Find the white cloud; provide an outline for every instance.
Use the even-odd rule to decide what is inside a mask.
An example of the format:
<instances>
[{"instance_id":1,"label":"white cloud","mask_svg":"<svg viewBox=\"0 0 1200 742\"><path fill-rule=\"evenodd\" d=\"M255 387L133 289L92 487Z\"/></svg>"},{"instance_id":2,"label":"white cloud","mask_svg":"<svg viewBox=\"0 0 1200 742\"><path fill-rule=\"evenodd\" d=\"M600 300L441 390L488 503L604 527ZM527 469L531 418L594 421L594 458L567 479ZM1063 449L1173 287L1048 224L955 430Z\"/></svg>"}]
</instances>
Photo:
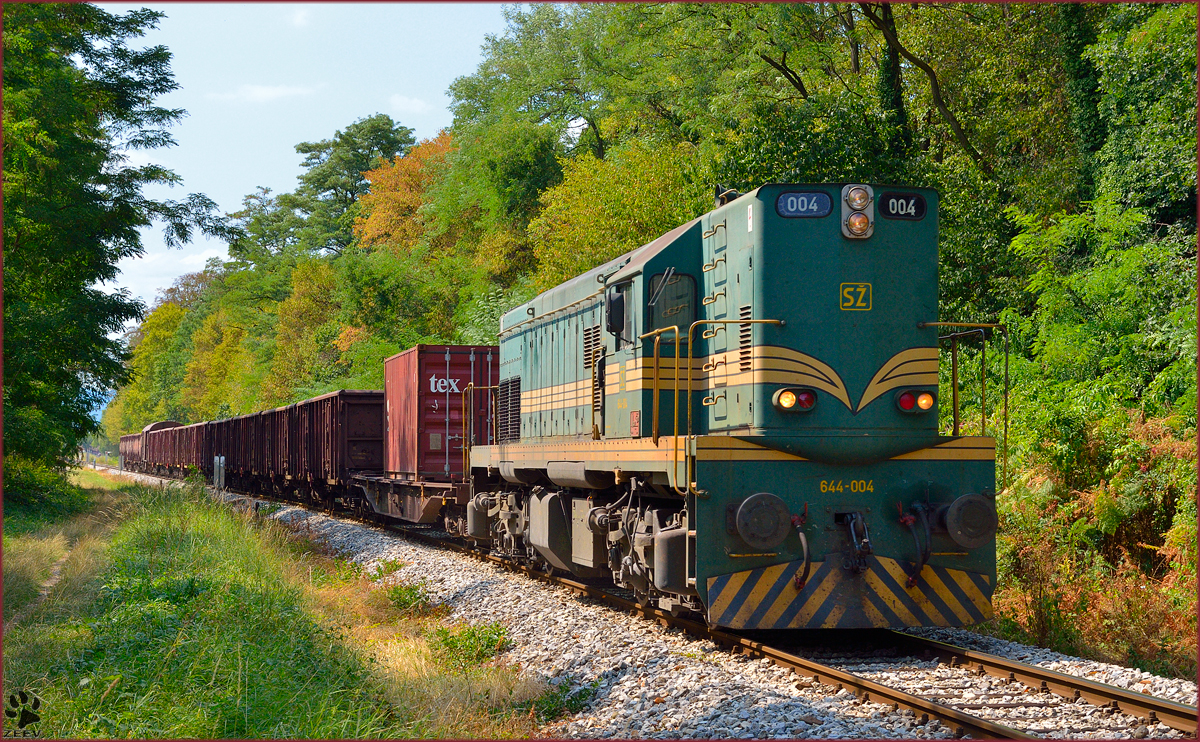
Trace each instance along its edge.
<instances>
[{"instance_id":1,"label":"white cloud","mask_svg":"<svg viewBox=\"0 0 1200 742\"><path fill-rule=\"evenodd\" d=\"M417 98L411 98L397 94L390 97L390 103L393 109L399 113L416 114L426 114L434 109L429 103Z\"/></svg>"},{"instance_id":2,"label":"white cloud","mask_svg":"<svg viewBox=\"0 0 1200 742\"><path fill-rule=\"evenodd\" d=\"M300 8L295 11L291 17L291 24L298 27L308 26L311 12L306 8Z\"/></svg>"},{"instance_id":3,"label":"white cloud","mask_svg":"<svg viewBox=\"0 0 1200 742\"><path fill-rule=\"evenodd\" d=\"M242 84L235 91L224 93L208 93L207 98L214 100L230 101L248 103L259 103L270 102L286 98L311 95L315 92L313 88L297 86L279 85L274 86Z\"/></svg>"}]
</instances>

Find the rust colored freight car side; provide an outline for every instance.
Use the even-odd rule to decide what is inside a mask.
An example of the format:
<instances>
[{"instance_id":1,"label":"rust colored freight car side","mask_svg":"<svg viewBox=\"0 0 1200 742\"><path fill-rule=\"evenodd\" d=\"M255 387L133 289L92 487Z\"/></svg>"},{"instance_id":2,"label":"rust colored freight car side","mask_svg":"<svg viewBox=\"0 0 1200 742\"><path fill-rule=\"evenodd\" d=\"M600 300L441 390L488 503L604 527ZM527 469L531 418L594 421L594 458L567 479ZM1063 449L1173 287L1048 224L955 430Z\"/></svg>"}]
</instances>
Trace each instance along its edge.
<instances>
[{"instance_id":1,"label":"rust colored freight car side","mask_svg":"<svg viewBox=\"0 0 1200 742\"><path fill-rule=\"evenodd\" d=\"M136 471L141 471L143 466L142 449L142 433L138 433L121 436L119 444L119 451L122 469Z\"/></svg>"},{"instance_id":2,"label":"rust colored freight car side","mask_svg":"<svg viewBox=\"0 0 1200 742\"><path fill-rule=\"evenodd\" d=\"M494 422L488 387L498 385L499 353L496 346L418 345L385 360L385 391L388 427L387 450L387 472L390 477L414 481L463 482L463 393L471 383L475 388L472 426L479 444L492 443Z\"/></svg>"},{"instance_id":3,"label":"rust colored freight car side","mask_svg":"<svg viewBox=\"0 0 1200 742\"><path fill-rule=\"evenodd\" d=\"M294 406L277 407L264 413L269 416L269 426L272 432L271 438L267 450L266 470L277 486L283 486L291 472L288 462L289 441L292 437L291 424L291 414Z\"/></svg>"},{"instance_id":4,"label":"rust colored freight car side","mask_svg":"<svg viewBox=\"0 0 1200 742\"><path fill-rule=\"evenodd\" d=\"M161 471L165 472L171 464L171 446L172 440L168 437L170 430L180 427L180 423L173 421L161 421L145 426L142 432L142 449L143 459L148 469Z\"/></svg>"},{"instance_id":5,"label":"rust colored freight car side","mask_svg":"<svg viewBox=\"0 0 1200 742\"><path fill-rule=\"evenodd\" d=\"M361 471L381 472L383 468L384 428L384 396L382 392L371 390L340 390L297 404L299 425L295 428L301 437L297 475L325 498L333 496L329 488L345 486L352 472Z\"/></svg>"}]
</instances>

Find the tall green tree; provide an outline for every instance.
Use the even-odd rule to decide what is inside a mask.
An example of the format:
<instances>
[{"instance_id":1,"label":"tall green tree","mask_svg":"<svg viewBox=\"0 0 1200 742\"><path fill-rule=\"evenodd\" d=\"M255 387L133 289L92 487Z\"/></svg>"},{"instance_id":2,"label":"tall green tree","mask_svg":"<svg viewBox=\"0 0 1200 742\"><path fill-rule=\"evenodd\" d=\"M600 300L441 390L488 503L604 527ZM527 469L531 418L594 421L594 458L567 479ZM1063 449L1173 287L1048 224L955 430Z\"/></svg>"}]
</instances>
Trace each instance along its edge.
<instances>
[{"instance_id":1,"label":"tall green tree","mask_svg":"<svg viewBox=\"0 0 1200 742\"><path fill-rule=\"evenodd\" d=\"M276 205L292 218L289 223L301 248L313 254L324 252L340 253L351 244L353 237L353 224L358 215L358 199L370 189L364 173L405 153L415 142L410 128L398 124L385 114L377 114L356 121L330 138L316 142L304 142L296 145L296 151L306 156L302 165L306 171L299 176L300 184L295 193L279 195Z\"/></svg>"},{"instance_id":2,"label":"tall green tree","mask_svg":"<svg viewBox=\"0 0 1200 742\"><path fill-rule=\"evenodd\" d=\"M109 336L143 313L142 305L123 291L108 293L97 285L117 277L119 260L143 254L139 228L157 221L166 224L165 240L172 246L188 241L196 230L227 240L234 235L209 198L194 193L182 201L149 199L141 192L147 184L179 184L179 176L157 165L131 166L125 152L173 145L168 129L185 112L156 105L155 98L176 88L166 47L132 48L129 42L155 26L162 14L144 9L118 16L88 4L7 4L3 5L4 91L4 390L3 394L5 451L52 466L64 463L82 439L99 427L90 413L114 387L129 379L127 349Z\"/></svg>"}]
</instances>

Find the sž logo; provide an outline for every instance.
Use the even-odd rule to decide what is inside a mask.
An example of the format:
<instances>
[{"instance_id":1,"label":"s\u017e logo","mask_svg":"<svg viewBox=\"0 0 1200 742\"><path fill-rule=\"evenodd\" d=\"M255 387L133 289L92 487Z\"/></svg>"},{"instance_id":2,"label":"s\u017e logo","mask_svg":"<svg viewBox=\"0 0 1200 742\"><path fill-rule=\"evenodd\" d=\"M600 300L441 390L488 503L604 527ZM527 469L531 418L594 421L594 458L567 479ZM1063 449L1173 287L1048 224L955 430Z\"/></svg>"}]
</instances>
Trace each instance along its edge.
<instances>
[{"instance_id":1,"label":"s\u017e logo","mask_svg":"<svg viewBox=\"0 0 1200 742\"><path fill-rule=\"evenodd\" d=\"M438 378L435 374L430 377L429 383L431 392L461 392L458 386L459 380L448 378Z\"/></svg>"}]
</instances>

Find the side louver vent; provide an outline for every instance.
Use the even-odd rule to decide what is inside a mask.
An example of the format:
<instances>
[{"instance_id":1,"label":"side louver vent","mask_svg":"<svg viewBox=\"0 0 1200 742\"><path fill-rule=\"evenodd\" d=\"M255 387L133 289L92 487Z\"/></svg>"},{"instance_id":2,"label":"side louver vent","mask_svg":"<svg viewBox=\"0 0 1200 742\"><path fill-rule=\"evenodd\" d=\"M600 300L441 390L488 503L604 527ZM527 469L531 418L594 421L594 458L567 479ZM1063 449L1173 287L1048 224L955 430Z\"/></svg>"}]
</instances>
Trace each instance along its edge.
<instances>
[{"instance_id":1,"label":"side louver vent","mask_svg":"<svg viewBox=\"0 0 1200 742\"><path fill-rule=\"evenodd\" d=\"M584 328L584 354L585 372L592 381L592 404L593 412L597 417L602 414L604 379L602 334L600 325ZM593 363L595 368L593 373Z\"/></svg>"},{"instance_id":2,"label":"side louver vent","mask_svg":"<svg viewBox=\"0 0 1200 742\"><path fill-rule=\"evenodd\" d=\"M500 382L498 393L499 419L499 432L500 442L512 442L520 439L521 404L521 382L520 377L514 377Z\"/></svg>"},{"instance_id":3,"label":"side louver vent","mask_svg":"<svg viewBox=\"0 0 1200 742\"><path fill-rule=\"evenodd\" d=\"M739 327L739 371L744 372L752 371L752 331L753 325L749 324L741 324ZM745 305L740 308L739 313L739 319L744 320L748 320L752 318L752 309L750 305Z\"/></svg>"}]
</instances>

